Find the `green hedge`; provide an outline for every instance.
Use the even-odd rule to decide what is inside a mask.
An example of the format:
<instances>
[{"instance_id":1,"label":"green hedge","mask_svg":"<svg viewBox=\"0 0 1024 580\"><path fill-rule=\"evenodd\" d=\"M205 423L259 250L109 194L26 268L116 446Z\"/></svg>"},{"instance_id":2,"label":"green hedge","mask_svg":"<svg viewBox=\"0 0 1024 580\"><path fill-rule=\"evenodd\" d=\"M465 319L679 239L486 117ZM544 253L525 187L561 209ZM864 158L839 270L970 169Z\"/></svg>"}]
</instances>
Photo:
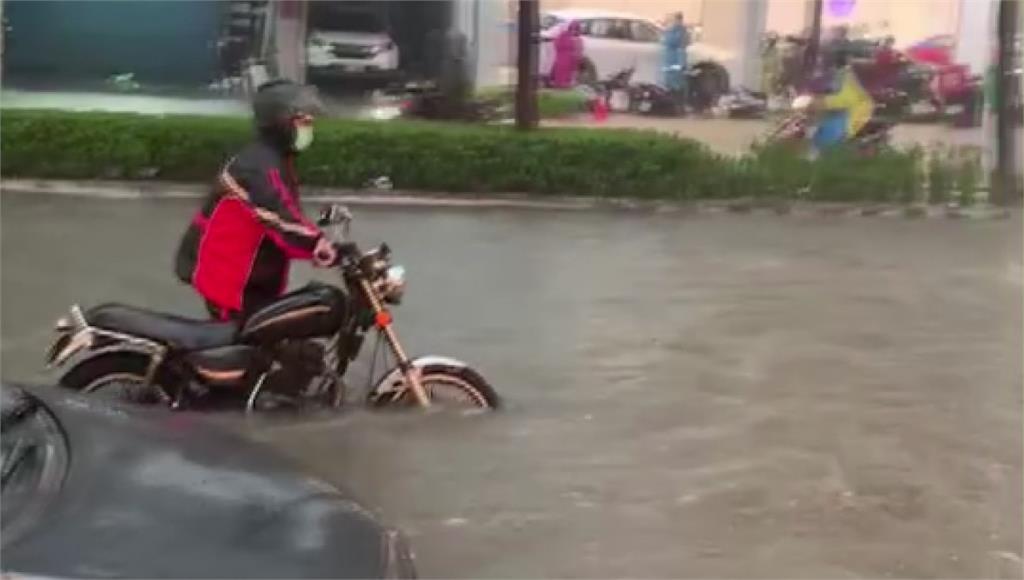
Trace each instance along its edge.
<instances>
[{"instance_id":1,"label":"green hedge","mask_svg":"<svg viewBox=\"0 0 1024 580\"><path fill-rule=\"evenodd\" d=\"M587 112L589 108L590 98L580 92L573 90L540 89L537 96L539 116L543 119L556 119L570 117ZM492 87L483 89L477 93L478 98L498 101L509 111L513 110L515 97L513 89L506 87Z\"/></svg>"},{"instance_id":2,"label":"green hedge","mask_svg":"<svg viewBox=\"0 0 1024 580\"><path fill-rule=\"evenodd\" d=\"M325 120L318 125L315 145L299 159L304 183L327 187L359 187L372 178L385 175L400 189L462 193L513 192L540 194L572 194L649 199L795 198L852 201L910 201L920 198L921 158L914 152L886 152L868 160L842 151L813 162L771 148L759 148L741 158L719 156L695 141L648 132L582 129L546 129L522 134L510 128L451 124ZM250 137L250 127L245 119L177 116L160 117L124 114L5 110L0 121L3 177L85 179L162 179L176 181L209 181L226 158Z\"/></svg>"}]
</instances>

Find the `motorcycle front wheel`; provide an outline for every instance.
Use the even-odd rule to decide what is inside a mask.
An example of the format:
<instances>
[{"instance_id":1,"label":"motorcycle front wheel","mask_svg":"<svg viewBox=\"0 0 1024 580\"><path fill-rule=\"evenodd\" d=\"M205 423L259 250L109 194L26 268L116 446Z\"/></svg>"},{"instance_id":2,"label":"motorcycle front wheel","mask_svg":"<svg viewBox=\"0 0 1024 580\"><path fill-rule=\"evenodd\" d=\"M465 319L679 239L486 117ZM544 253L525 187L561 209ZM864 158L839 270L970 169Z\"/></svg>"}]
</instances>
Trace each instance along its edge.
<instances>
[{"instance_id":1,"label":"motorcycle front wheel","mask_svg":"<svg viewBox=\"0 0 1024 580\"><path fill-rule=\"evenodd\" d=\"M432 404L444 408L497 410L501 404L500 397L490 384L478 373L469 367L438 364L429 364L420 368L420 381ZM417 402L412 392L406 385L403 377L397 372L397 378L389 384L381 385L369 393L367 402L368 406L379 408L395 407L396 408L417 407Z\"/></svg>"}]
</instances>

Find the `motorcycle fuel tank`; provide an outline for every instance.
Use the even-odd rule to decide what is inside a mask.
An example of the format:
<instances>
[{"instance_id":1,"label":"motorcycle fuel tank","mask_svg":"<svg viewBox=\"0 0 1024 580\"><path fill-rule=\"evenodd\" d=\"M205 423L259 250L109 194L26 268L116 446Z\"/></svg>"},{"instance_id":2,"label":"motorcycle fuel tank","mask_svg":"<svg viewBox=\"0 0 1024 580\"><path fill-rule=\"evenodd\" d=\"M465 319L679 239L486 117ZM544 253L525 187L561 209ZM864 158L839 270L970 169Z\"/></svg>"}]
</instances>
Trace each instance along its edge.
<instances>
[{"instance_id":1,"label":"motorcycle fuel tank","mask_svg":"<svg viewBox=\"0 0 1024 580\"><path fill-rule=\"evenodd\" d=\"M330 335L338 329L347 315L348 296L342 289L324 284L313 283L283 296L278 300L258 311L248 318L243 326L240 335L244 342L268 343L288 339L296 339Z\"/></svg>"}]
</instances>

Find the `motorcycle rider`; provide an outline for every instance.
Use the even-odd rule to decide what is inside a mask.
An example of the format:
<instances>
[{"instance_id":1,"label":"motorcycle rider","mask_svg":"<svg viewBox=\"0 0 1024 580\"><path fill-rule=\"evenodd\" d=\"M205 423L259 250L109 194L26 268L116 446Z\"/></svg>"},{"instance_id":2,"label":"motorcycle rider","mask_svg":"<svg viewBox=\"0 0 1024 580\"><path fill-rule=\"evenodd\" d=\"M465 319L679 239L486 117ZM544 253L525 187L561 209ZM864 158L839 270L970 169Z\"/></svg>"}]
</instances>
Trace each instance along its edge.
<instances>
[{"instance_id":1,"label":"motorcycle rider","mask_svg":"<svg viewBox=\"0 0 1024 580\"><path fill-rule=\"evenodd\" d=\"M688 64L687 50L691 40L682 12L677 12L671 18L669 25L664 31L661 43L662 47L663 84L672 94L680 113L684 113L688 103L688 80L687 76Z\"/></svg>"},{"instance_id":2,"label":"motorcycle rider","mask_svg":"<svg viewBox=\"0 0 1024 580\"><path fill-rule=\"evenodd\" d=\"M176 273L180 280L193 286L205 301L212 316L222 320L239 320L278 298L286 289L290 260L309 260L319 267L331 266L338 258L338 250L301 211L294 157L309 147L313 140L313 117L321 109L313 89L285 80L274 80L260 86L252 101L257 137L224 165L213 189L194 216L181 240L176 259Z\"/></svg>"},{"instance_id":3,"label":"motorcycle rider","mask_svg":"<svg viewBox=\"0 0 1024 580\"><path fill-rule=\"evenodd\" d=\"M815 104L816 108L823 110L823 114L812 139L814 149L819 152L841 143L858 135L865 127L871 119L874 111L874 101L862 85L848 61L848 52L840 50L832 55L832 63L835 67L831 77L832 90L827 94L817 98Z\"/></svg>"}]
</instances>

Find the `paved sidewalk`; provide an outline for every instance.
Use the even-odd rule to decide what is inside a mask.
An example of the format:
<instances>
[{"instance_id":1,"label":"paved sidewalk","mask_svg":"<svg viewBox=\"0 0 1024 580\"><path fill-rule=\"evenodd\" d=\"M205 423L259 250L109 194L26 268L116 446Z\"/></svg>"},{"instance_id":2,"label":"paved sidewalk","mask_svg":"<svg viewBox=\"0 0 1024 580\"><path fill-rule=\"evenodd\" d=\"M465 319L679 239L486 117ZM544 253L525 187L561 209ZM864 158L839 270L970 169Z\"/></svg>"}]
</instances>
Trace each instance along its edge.
<instances>
[{"instance_id":1,"label":"paved sidewalk","mask_svg":"<svg viewBox=\"0 0 1024 580\"><path fill-rule=\"evenodd\" d=\"M544 126L562 126L616 129L645 129L668 133L701 141L716 151L727 154L738 154L747 150L752 143L766 135L773 126L773 121L763 120L711 119L699 118L660 118L629 115L612 115L604 123L598 123L588 116L567 120L546 121ZM984 131L980 129L956 129L948 126L933 124L901 124L894 127L893 138L896 145L910 146L915 144L926 146L936 144L984 147L986 143Z\"/></svg>"}]
</instances>

